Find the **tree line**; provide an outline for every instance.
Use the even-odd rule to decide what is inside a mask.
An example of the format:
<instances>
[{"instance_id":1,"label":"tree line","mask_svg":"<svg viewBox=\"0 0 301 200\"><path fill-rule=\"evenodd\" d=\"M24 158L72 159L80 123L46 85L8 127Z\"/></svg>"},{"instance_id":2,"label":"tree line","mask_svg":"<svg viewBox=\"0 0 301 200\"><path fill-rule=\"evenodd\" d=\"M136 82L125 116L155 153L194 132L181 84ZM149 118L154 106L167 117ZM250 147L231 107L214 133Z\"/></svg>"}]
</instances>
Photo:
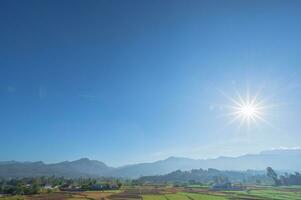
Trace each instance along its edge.
<instances>
[{"instance_id":1,"label":"tree line","mask_svg":"<svg viewBox=\"0 0 301 200\"><path fill-rule=\"evenodd\" d=\"M83 178L71 179L63 177L54 177L56 176L47 177L41 176L43 177L26 178L0 179L0 194L17 195L28 195L62 190L65 191L75 191L98 190L108 190L119 189L122 185L121 181L117 179L103 179Z\"/></svg>"},{"instance_id":2,"label":"tree line","mask_svg":"<svg viewBox=\"0 0 301 200\"><path fill-rule=\"evenodd\" d=\"M265 170L259 171L248 170L246 171L223 171L215 169L210 168L206 170L204 169L195 169L188 171L184 171L178 170L165 175L153 176L147 176L141 177L136 181L139 183L171 183L179 185L188 184L192 185L196 184L201 185L199 184L211 185L221 181L222 179L226 179L233 183L252 184L271 184L272 182L265 174Z\"/></svg>"},{"instance_id":3,"label":"tree line","mask_svg":"<svg viewBox=\"0 0 301 200\"><path fill-rule=\"evenodd\" d=\"M283 186L296 185L301 185L301 174L299 172L295 172L294 174L285 173L282 175L278 176L278 175L271 167L267 167L267 176L271 178L274 182L275 187L276 186L278 186L285 185Z\"/></svg>"}]
</instances>

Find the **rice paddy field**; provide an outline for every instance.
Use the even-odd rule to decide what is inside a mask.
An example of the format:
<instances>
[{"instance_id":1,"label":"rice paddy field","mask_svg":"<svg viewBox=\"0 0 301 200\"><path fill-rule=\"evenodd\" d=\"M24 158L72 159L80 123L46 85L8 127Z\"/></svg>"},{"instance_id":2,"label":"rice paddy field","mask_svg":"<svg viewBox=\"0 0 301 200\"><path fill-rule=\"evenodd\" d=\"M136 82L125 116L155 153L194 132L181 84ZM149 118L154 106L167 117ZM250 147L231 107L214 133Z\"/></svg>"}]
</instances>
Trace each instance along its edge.
<instances>
[{"instance_id":1,"label":"rice paddy field","mask_svg":"<svg viewBox=\"0 0 301 200\"><path fill-rule=\"evenodd\" d=\"M241 199L246 200L301 200L301 187L257 187L259 186L249 187L243 191L212 191L208 188L202 187L196 187L176 188L165 186L138 186L136 187L129 187L121 190L98 192L100 191L86 192L56 192L45 194L26 196L20 196L0 197L0 200L40 200L44 199L51 200L228 200L226 199L237 200Z\"/></svg>"}]
</instances>

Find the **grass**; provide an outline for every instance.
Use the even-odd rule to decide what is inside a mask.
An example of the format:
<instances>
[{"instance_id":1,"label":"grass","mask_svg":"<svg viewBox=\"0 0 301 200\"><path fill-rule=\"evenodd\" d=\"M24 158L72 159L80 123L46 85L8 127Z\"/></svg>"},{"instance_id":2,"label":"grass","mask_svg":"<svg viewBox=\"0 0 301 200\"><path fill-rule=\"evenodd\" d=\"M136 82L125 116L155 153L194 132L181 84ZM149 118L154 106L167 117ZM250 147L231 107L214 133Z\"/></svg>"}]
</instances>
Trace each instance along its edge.
<instances>
[{"instance_id":1,"label":"grass","mask_svg":"<svg viewBox=\"0 0 301 200\"><path fill-rule=\"evenodd\" d=\"M288 187L286 192L286 188L270 188L268 189L255 189L247 191L241 191L225 192L227 193L231 196L232 193L232 196L243 197L255 197L253 198L260 197L265 199L282 200L301 200L301 189L300 189L296 191L292 191L288 190L293 188L289 188Z\"/></svg>"},{"instance_id":2,"label":"grass","mask_svg":"<svg viewBox=\"0 0 301 200\"><path fill-rule=\"evenodd\" d=\"M143 200L222 200L231 199L266 200L301 200L301 187L297 186L298 187L289 186L291 187L249 187L247 191L211 191L201 188L191 188L192 191L188 191L182 188L178 188L173 190L169 188L162 186L162 188L154 187L153 188L156 192L161 192L161 194L154 193L146 193L151 191L141 188L141 190L146 192L143 196ZM43 199L54 200L98 200L102 197L107 197L113 194L118 193L122 191L117 190L115 191L109 191L101 192L97 191L68 193L64 192L55 192L47 194L34 195L30 196L20 196L0 197L0 200L39 200ZM147 189L152 189L152 187L147 187Z\"/></svg>"},{"instance_id":3,"label":"grass","mask_svg":"<svg viewBox=\"0 0 301 200\"><path fill-rule=\"evenodd\" d=\"M249 195L259 196L261 197L270 198L276 200L301 200L301 192L295 192L281 191L273 189L269 189L267 190L251 190L249 193Z\"/></svg>"},{"instance_id":4,"label":"grass","mask_svg":"<svg viewBox=\"0 0 301 200\"><path fill-rule=\"evenodd\" d=\"M176 193L178 194L166 194L165 196L167 200L191 200L184 194Z\"/></svg>"},{"instance_id":5,"label":"grass","mask_svg":"<svg viewBox=\"0 0 301 200\"><path fill-rule=\"evenodd\" d=\"M201 194L189 193L185 193L185 195L191 199L196 200L226 200L227 198L222 196L218 196L206 194Z\"/></svg>"},{"instance_id":6,"label":"grass","mask_svg":"<svg viewBox=\"0 0 301 200\"><path fill-rule=\"evenodd\" d=\"M166 197L163 195L143 195L143 200L166 200Z\"/></svg>"},{"instance_id":7,"label":"grass","mask_svg":"<svg viewBox=\"0 0 301 200\"><path fill-rule=\"evenodd\" d=\"M185 193L178 193L176 194L155 195L143 195L143 200L225 200L228 198L218 196L203 194Z\"/></svg>"}]
</instances>

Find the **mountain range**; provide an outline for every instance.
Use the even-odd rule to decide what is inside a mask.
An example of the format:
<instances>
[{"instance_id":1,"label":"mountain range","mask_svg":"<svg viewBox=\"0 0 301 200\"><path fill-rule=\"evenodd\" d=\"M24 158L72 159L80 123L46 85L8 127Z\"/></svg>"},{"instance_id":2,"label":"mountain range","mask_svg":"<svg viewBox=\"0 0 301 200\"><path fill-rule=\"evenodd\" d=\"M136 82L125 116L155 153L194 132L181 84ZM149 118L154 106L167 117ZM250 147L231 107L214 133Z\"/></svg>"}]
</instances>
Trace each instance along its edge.
<instances>
[{"instance_id":1,"label":"mountain range","mask_svg":"<svg viewBox=\"0 0 301 200\"><path fill-rule=\"evenodd\" d=\"M205 169L212 168L223 170L234 170L239 171L251 169L252 170L263 170L267 167L270 166L277 170L288 171L299 171L301 168L301 149L296 149L292 150L276 150L264 151L258 154L251 154L235 157L220 157L212 159L194 159L179 157L170 157L164 160L148 163L142 163L118 167L111 167L100 161L84 158L73 161L67 161L51 164L46 164L40 161L38 162L28 162L6 161L0 162L0 177L8 178L21 177L44 176L49 176L53 175L58 176L73 177L71 178L80 177L116 177L137 178L143 176L161 175L170 173L177 170Z\"/></svg>"}]
</instances>

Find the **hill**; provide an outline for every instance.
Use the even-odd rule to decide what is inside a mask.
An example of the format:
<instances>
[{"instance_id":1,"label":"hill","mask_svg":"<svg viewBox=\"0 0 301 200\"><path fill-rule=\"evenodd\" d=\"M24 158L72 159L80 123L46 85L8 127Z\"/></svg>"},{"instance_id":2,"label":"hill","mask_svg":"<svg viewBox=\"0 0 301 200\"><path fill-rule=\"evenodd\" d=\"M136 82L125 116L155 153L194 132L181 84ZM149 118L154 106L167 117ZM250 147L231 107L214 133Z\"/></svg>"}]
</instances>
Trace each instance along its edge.
<instances>
[{"instance_id":1,"label":"hill","mask_svg":"<svg viewBox=\"0 0 301 200\"><path fill-rule=\"evenodd\" d=\"M288 171L299 171L301 168L301 149L295 150L277 150L265 151L258 154L250 154L237 157L220 157L213 159L195 159L175 157L170 157L164 160L148 163L142 163L114 168L109 166L102 162L85 158L74 161L68 161L52 164L46 164L42 162L22 162L10 161L0 162L0 177L18 177L41 176L50 176L52 175L70 177L78 177L82 176L91 177L107 176L136 178L142 176L163 175L178 170L203 169L213 168L221 170L230 170L239 171L251 169L254 170L263 170L268 166L270 166L277 170Z\"/></svg>"},{"instance_id":2,"label":"hill","mask_svg":"<svg viewBox=\"0 0 301 200\"><path fill-rule=\"evenodd\" d=\"M85 158L83 158L78 160L69 162L69 161L62 162L53 164L46 164L42 162L18 162L14 161L4 162L0 162L0 177L8 178L25 177L48 176L53 176L51 175L59 176L63 176L73 178L82 176L85 177L97 177L103 174L107 174L113 168L106 166L103 162L92 160Z\"/></svg>"},{"instance_id":3,"label":"hill","mask_svg":"<svg viewBox=\"0 0 301 200\"><path fill-rule=\"evenodd\" d=\"M200 183L205 184L216 182L219 180L227 181L231 181L233 183L242 183L242 182L250 184L255 184L259 181L262 183L267 183L271 184L272 180L266 176L265 171L255 171L251 170L243 171L222 171L214 169L209 168L208 170L198 169L187 171L183 171L179 170L169 173L165 175L150 176L146 176L140 177L137 181L140 183L157 183L162 184L167 182L170 183L178 183L183 184L181 183L195 184Z\"/></svg>"},{"instance_id":4,"label":"hill","mask_svg":"<svg viewBox=\"0 0 301 200\"><path fill-rule=\"evenodd\" d=\"M116 169L112 171L112 175L124 176L129 177L138 177L148 175L161 175L169 173L178 170L183 170L185 171L193 169L204 169L213 168L221 170L234 170L239 171L251 169L254 170L264 170L267 166L271 166L275 169L283 171L297 171L301 169L301 150L274 150L261 152L260 154L250 154L237 157L220 157L213 159L194 159L174 157L170 157L164 160L157 161L152 163L144 163L133 165L121 167Z\"/></svg>"}]
</instances>

